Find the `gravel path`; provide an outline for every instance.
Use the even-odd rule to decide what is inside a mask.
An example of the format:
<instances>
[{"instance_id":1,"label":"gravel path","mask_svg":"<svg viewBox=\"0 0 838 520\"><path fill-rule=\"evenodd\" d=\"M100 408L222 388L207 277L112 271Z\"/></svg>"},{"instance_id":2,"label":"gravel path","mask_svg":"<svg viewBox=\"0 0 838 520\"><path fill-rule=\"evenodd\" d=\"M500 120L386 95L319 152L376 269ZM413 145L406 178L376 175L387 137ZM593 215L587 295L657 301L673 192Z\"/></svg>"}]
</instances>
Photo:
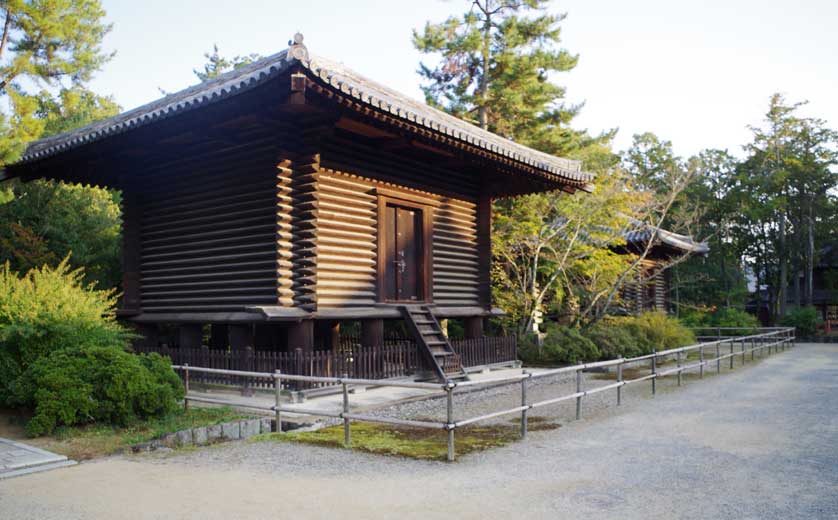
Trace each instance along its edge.
<instances>
[{"instance_id":1,"label":"gravel path","mask_svg":"<svg viewBox=\"0 0 838 520\"><path fill-rule=\"evenodd\" d=\"M338 518L499 518L525 515L530 518L679 518L838 519L838 345L804 345L727 374L702 381L690 379L677 391L670 380L652 400L646 383L628 391L622 408L613 408L613 393L587 401L582 421L570 421L573 403L566 403L548 414L564 424L559 430L532 432L526 441L466 457L453 464L407 460L295 444L253 443L231 444L168 456L116 458L0 483L0 518L32 519L107 518ZM495 389L459 397L462 409L476 411L493 406L497 400L517 400L515 392ZM386 412L416 417L440 413L427 402L405 404ZM574 383L565 380L531 391L555 394L551 386Z\"/></svg>"}]
</instances>

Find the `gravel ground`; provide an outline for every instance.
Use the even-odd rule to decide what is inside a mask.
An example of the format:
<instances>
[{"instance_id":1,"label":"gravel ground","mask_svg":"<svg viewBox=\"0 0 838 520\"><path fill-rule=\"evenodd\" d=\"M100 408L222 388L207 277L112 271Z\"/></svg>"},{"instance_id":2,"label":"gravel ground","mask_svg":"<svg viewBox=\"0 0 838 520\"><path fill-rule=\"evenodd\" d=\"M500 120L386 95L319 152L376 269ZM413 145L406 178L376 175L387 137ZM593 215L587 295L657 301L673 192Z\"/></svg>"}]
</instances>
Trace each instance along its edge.
<instances>
[{"instance_id":1,"label":"gravel ground","mask_svg":"<svg viewBox=\"0 0 838 520\"><path fill-rule=\"evenodd\" d=\"M798 349L784 352L717 378L690 379L676 391L672 381L659 385L661 392L652 400L646 382L627 392L622 408L613 408L613 391L589 397L582 421L572 421L572 402L544 412L564 424L557 430L532 432L526 441L466 457L453 464L398 459L289 443L237 443L166 456L118 457L0 483L0 518L225 518L438 518L497 518L522 515L533 518L667 518L838 519L838 346L801 345ZM493 389L457 397L464 412L487 409L504 400L518 401L517 389ZM428 417L441 412L439 402L406 403L385 412L410 417ZM536 400L541 392L552 396L560 385L576 386L566 379L532 386L530 394Z\"/></svg>"}]
</instances>

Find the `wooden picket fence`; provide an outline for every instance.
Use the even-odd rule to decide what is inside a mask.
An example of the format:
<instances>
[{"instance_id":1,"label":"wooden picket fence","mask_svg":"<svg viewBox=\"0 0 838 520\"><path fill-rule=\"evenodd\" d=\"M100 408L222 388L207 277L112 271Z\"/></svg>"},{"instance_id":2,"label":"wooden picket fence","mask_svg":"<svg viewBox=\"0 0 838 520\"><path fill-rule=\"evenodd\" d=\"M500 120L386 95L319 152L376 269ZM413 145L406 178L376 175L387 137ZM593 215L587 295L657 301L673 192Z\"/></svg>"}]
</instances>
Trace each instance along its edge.
<instances>
[{"instance_id":1,"label":"wooden picket fence","mask_svg":"<svg viewBox=\"0 0 838 520\"><path fill-rule=\"evenodd\" d=\"M359 338L342 337L337 350L305 352L301 349L285 352L255 350L251 348L235 351L228 349L193 348L136 346L134 350L138 353L155 352L169 357L174 365L185 365L215 369L271 373L279 370L282 374L305 375L323 377L349 377L357 379L385 379L413 375L426 369L413 340L409 338L388 338L382 347L362 347ZM515 336L451 340L452 347L459 354L464 367L480 366L515 361L517 357L517 342ZM252 388L273 388L273 380L260 378L250 379L222 374L201 373L196 381L200 383L242 386ZM282 386L292 390L307 390L328 386L334 383L287 381Z\"/></svg>"}]
</instances>

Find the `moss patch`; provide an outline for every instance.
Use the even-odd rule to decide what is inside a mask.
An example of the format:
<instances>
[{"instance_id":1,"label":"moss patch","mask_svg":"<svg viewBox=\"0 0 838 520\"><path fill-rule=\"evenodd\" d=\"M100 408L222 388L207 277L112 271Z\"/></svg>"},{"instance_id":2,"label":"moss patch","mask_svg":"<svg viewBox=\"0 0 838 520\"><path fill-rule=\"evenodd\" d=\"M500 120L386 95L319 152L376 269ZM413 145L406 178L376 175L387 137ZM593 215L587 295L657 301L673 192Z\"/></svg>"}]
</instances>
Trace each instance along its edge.
<instances>
[{"instance_id":1,"label":"moss patch","mask_svg":"<svg viewBox=\"0 0 838 520\"><path fill-rule=\"evenodd\" d=\"M443 430L403 427L371 423L353 423L351 427L351 447L358 450L383 455L407 457L424 460L447 460L447 432ZM503 425L494 426L461 427L455 431L455 451L458 456L509 444L519 438L519 428ZM343 447L344 433L341 425L308 432L290 432L279 435L275 433L259 435L251 439L254 441L290 441L330 447Z\"/></svg>"},{"instance_id":2,"label":"moss patch","mask_svg":"<svg viewBox=\"0 0 838 520\"><path fill-rule=\"evenodd\" d=\"M24 441L48 450L61 454L75 460L86 460L112 454L136 444L149 441L177 431L243 419L251 417L227 407L220 408L192 408L187 412L181 409L162 417L140 422L128 427L118 427L96 424L79 427L64 427L57 429L53 435L31 439Z\"/></svg>"},{"instance_id":3,"label":"moss patch","mask_svg":"<svg viewBox=\"0 0 838 520\"><path fill-rule=\"evenodd\" d=\"M549 431L559 429L562 425L559 423L553 422L553 419L539 416L528 416L527 421L527 428L529 432L538 431ZM516 431L520 431L520 417L516 417L509 420L510 423L519 425Z\"/></svg>"}]
</instances>

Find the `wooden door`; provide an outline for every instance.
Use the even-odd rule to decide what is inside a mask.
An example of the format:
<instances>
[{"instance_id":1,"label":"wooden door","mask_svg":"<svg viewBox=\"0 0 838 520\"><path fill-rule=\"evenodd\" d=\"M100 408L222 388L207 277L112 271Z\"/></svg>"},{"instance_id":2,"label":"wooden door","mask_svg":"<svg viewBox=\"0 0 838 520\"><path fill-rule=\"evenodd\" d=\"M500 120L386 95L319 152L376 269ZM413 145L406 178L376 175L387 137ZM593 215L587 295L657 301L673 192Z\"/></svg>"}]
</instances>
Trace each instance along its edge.
<instances>
[{"instance_id":1,"label":"wooden door","mask_svg":"<svg viewBox=\"0 0 838 520\"><path fill-rule=\"evenodd\" d=\"M385 248L386 252L384 294L386 300L395 301L414 301L423 299L421 286L424 250L422 242L422 211L418 209L388 204L385 213Z\"/></svg>"}]
</instances>

